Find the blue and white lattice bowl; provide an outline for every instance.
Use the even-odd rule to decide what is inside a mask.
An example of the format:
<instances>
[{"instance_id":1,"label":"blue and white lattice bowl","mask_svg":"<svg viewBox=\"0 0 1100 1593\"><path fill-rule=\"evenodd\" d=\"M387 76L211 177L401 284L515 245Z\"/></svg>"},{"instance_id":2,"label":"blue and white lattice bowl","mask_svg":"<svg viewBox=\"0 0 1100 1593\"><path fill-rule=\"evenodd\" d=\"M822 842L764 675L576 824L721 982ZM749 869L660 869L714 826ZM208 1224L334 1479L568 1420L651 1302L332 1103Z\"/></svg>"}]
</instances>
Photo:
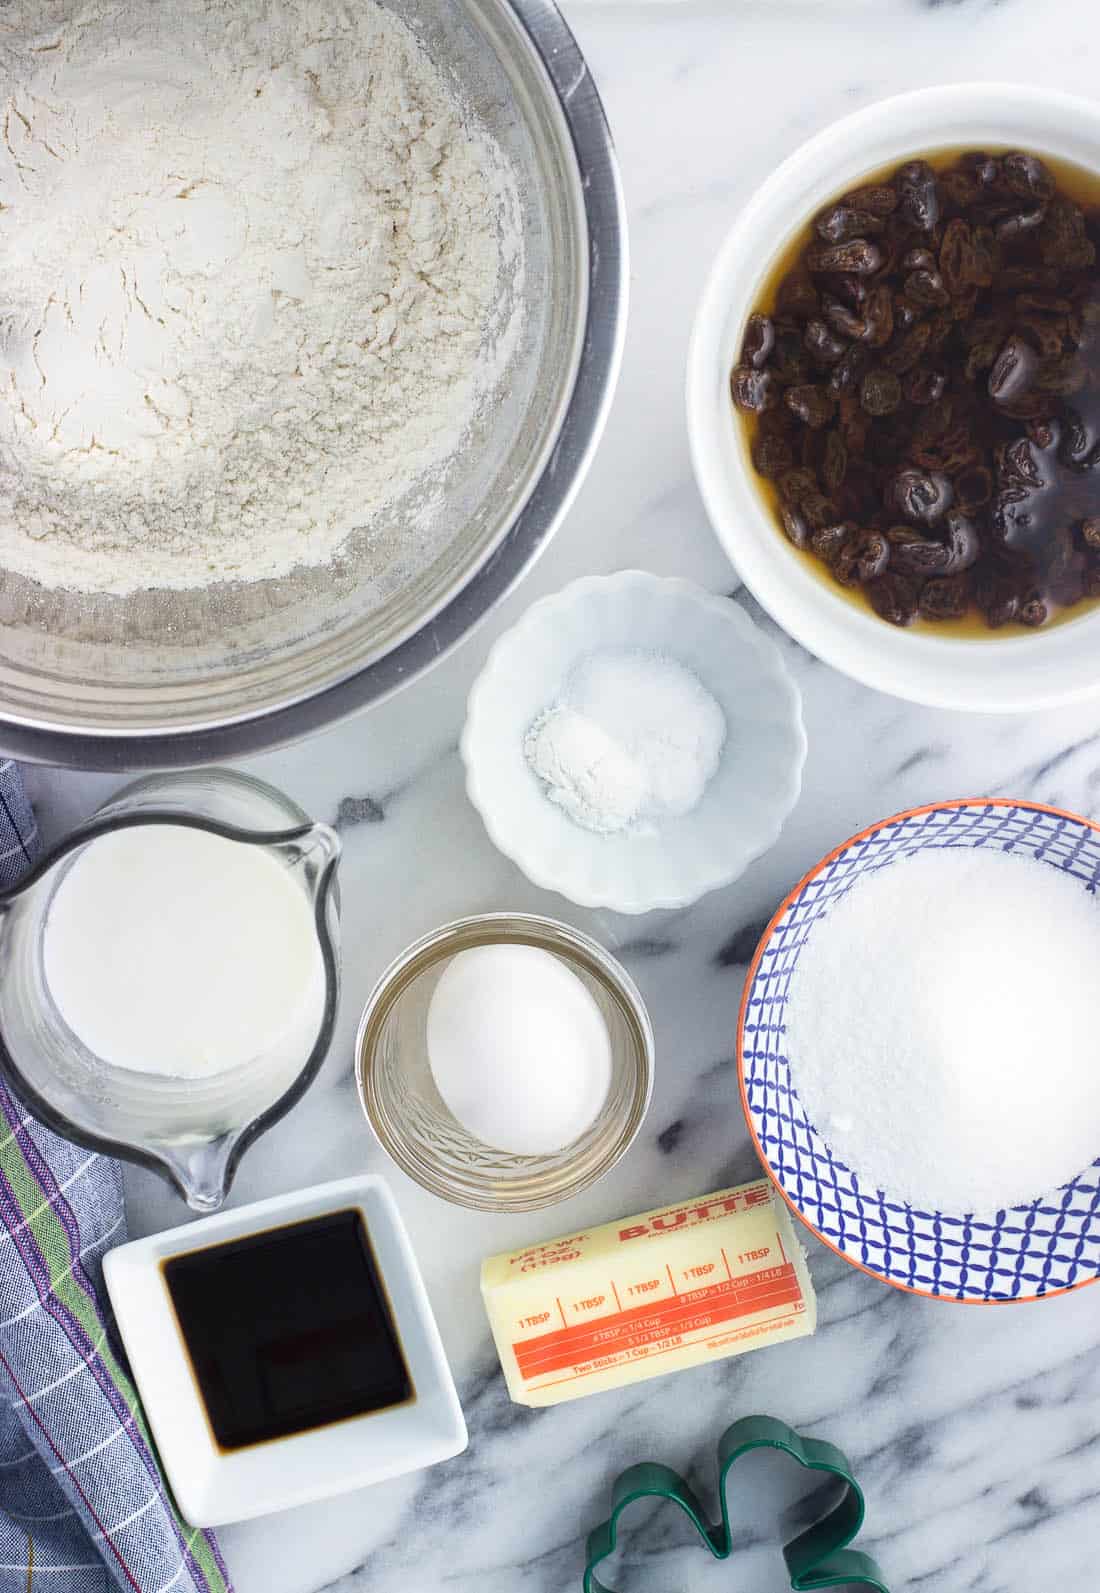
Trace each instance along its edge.
<instances>
[{"instance_id":1,"label":"blue and white lattice bowl","mask_svg":"<svg viewBox=\"0 0 1100 1593\"><path fill-rule=\"evenodd\" d=\"M1100 1159L1063 1188L983 1222L951 1213L919 1211L891 1198L889 1192L861 1186L855 1174L832 1154L804 1113L786 1053L784 1012L800 955L815 924L862 877L925 848L990 848L1026 855L1077 878L1086 892L1100 889L1100 824L1041 804L1013 800L979 799L945 802L908 811L870 826L825 857L789 894L763 935L746 980L738 1032L738 1064L744 1110L759 1156L791 1209L821 1240L849 1262L896 1287L935 1298L974 1303L1011 1302L1039 1299L1096 1281L1100 1274Z\"/></svg>"}]
</instances>

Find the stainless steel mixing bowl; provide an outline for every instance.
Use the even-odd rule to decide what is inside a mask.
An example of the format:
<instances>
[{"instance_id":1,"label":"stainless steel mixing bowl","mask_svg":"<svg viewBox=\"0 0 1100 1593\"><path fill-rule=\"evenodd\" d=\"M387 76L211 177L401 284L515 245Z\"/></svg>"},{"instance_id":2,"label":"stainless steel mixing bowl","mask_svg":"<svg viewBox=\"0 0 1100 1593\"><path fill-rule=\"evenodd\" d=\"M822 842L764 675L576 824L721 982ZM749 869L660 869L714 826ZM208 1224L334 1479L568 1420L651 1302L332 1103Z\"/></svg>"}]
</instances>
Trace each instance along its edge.
<instances>
[{"instance_id":1,"label":"stainless steel mixing bowl","mask_svg":"<svg viewBox=\"0 0 1100 1593\"><path fill-rule=\"evenodd\" d=\"M513 162L520 188L525 250L522 332L501 394L442 478L436 512L450 531L411 579L378 555L380 547L406 548L420 526L412 502L352 537L339 563L272 581L217 586L197 592L146 592L127 598L52 593L0 572L0 750L20 758L86 768L160 768L214 761L298 737L393 692L455 645L510 589L544 546L572 500L599 437L618 369L625 321L627 269L623 202L606 119L581 52L551 0L384 0L406 21Z\"/></svg>"}]
</instances>

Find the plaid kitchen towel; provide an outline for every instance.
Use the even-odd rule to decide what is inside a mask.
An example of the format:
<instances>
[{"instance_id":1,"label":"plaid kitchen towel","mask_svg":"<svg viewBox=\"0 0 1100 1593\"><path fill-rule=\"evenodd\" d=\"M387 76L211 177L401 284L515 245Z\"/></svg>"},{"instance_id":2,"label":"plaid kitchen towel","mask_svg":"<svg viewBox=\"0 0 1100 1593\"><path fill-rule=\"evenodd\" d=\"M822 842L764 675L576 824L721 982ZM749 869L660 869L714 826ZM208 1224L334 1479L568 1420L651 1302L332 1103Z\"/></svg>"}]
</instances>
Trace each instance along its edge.
<instances>
[{"instance_id":1,"label":"plaid kitchen towel","mask_svg":"<svg viewBox=\"0 0 1100 1593\"><path fill-rule=\"evenodd\" d=\"M136 1391L109 1338L107 1309L101 1299L103 1253L127 1238L119 1164L70 1144L40 1125L1 1084L0 1088L0 1593L230 1593L231 1585L214 1537L182 1522L166 1490ZM0 758L0 888L15 884L37 854L37 832L17 767Z\"/></svg>"}]
</instances>

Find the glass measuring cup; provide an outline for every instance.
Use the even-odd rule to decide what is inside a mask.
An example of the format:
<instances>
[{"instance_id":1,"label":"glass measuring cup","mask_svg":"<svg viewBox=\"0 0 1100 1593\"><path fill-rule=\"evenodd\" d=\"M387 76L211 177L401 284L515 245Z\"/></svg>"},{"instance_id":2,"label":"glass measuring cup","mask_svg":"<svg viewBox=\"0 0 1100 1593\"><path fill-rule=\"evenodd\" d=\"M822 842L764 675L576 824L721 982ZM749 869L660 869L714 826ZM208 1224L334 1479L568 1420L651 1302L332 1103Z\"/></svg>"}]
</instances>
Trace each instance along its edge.
<instances>
[{"instance_id":1,"label":"glass measuring cup","mask_svg":"<svg viewBox=\"0 0 1100 1593\"><path fill-rule=\"evenodd\" d=\"M580 1193L611 1169L631 1146L647 1113L653 1089L654 1041L652 1026L641 995L624 968L593 939L570 925L532 914L497 912L456 920L414 942L382 975L363 1012L356 1043L356 1077L361 1105L379 1144L405 1173L435 1195L470 1209L515 1212L540 1209ZM508 944L534 946L561 960L590 992L608 1028L612 1065L609 1093L593 1123L575 1141L550 1154L522 1155L495 1149L474 1138L453 1116L436 1088L427 1051L426 1026L432 993L450 960L466 949Z\"/></svg>"},{"instance_id":2,"label":"glass measuring cup","mask_svg":"<svg viewBox=\"0 0 1100 1593\"><path fill-rule=\"evenodd\" d=\"M338 837L270 785L233 771L200 770L146 778L126 788L44 857L20 884L0 897L0 1073L38 1119L75 1143L143 1165L168 1177L194 1211L212 1211L224 1202L243 1151L296 1104L319 1070L330 1043L338 1001ZM239 1066L207 1077L186 1079L119 1068L92 1053L66 1023L52 997L45 974L44 941L49 904L69 867L86 847L115 830L153 824L183 825L203 830L236 844L260 847L282 862L311 904L324 977L324 999L316 1033L296 1036Z\"/></svg>"}]
</instances>

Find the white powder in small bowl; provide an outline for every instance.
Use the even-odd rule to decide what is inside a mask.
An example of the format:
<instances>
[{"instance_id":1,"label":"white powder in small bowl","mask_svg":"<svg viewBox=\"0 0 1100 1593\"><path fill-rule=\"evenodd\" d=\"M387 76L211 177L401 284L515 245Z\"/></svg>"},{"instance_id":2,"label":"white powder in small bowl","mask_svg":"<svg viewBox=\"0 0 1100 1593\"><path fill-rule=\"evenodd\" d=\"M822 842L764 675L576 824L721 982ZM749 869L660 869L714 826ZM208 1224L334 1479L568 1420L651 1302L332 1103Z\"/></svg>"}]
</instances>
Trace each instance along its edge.
<instances>
[{"instance_id":1,"label":"white powder in small bowl","mask_svg":"<svg viewBox=\"0 0 1100 1593\"><path fill-rule=\"evenodd\" d=\"M607 650L591 653L572 673L559 700L536 719L525 736L525 756L533 772L544 784L547 796L580 826L605 835L631 830L650 833L661 820L680 817L694 810L718 767L726 738L726 720L720 705L691 671L672 657L635 650Z\"/></svg>"},{"instance_id":2,"label":"white powder in small bowl","mask_svg":"<svg viewBox=\"0 0 1100 1593\"><path fill-rule=\"evenodd\" d=\"M807 1119L862 1185L923 1210L984 1217L1051 1193L1083 1172L1100 1154L1100 906L1083 881L1028 857L988 849L929 850L864 877L814 926L797 962L786 1012L786 1043L792 1081Z\"/></svg>"}]
</instances>

